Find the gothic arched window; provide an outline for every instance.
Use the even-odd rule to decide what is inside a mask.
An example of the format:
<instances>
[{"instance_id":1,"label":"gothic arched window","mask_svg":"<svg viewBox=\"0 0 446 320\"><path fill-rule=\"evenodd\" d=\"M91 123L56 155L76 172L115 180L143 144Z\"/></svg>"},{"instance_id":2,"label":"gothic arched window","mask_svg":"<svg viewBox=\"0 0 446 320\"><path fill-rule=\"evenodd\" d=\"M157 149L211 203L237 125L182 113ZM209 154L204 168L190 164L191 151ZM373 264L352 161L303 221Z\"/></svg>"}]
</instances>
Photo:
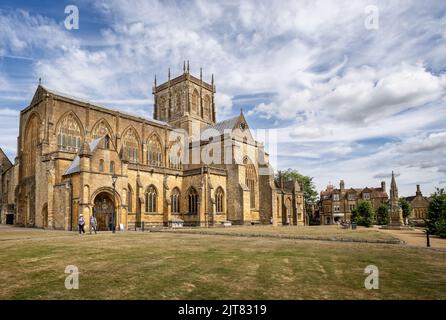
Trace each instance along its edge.
<instances>
[{"instance_id":1,"label":"gothic arched window","mask_svg":"<svg viewBox=\"0 0 446 320\"><path fill-rule=\"evenodd\" d=\"M66 115L60 123L57 132L58 149L61 150L68 151L77 152L81 146L81 139L82 141L81 131L78 123L71 112L70 114Z\"/></svg>"},{"instance_id":2,"label":"gothic arched window","mask_svg":"<svg viewBox=\"0 0 446 320\"><path fill-rule=\"evenodd\" d=\"M147 146L147 163L148 165L157 166L162 166L162 150L161 145L156 135L152 135L148 141Z\"/></svg>"},{"instance_id":3,"label":"gothic arched window","mask_svg":"<svg viewBox=\"0 0 446 320\"><path fill-rule=\"evenodd\" d=\"M100 159L99 164L99 172L104 172L104 160Z\"/></svg>"},{"instance_id":4,"label":"gothic arched window","mask_svg":"<svg viewBox=\"0 0 446 320\"><path fill-rule=\"evenodd\" d=\"M156 208L157 194L156 189L152 184L147 190L145 196L145 211L148 212L152 213L156 212Z\"/></svg>"},{"instance_id":5,"label":"gothic arched window","mask_svg":"<svg viewBox=\"0 0 446 320\"><path fill-rule=\"evenodd\" d=\"M134 163L139 162L139 144L137 136L137 134L133 128L130 128L126 133L123 140L123 151L128 158L129 161Z\"/></svg>"},{"instance_id":6,"label":"gothic arched window","mask_svg":"<svg viewBox=\"0 0 446 320\"><path fill-rule=\"evenodd\" d=\"M192 112L196 113L197 115L200 106L199 105L199 94L197 90L194 90L193 94L192 95Z\"/></svg>"},{"instance_id":7,"label":"gothic arched window","mask_svg":"<svg viewBox=\"0 0 446 320\"><path fill-rule=\"evenodd\" d=\"M217 213L221 213L224 212L224 192L222 188L220 187L219 187L216 192L215 196L216 200L216 211Z\"/></svg>"},{"instance_id":8,"label":"gothic arched window","mask_svg":"<svg viewBox=\"0 0 446 320\"><path fill-rule=\"evenodd\" d=\"M178 92L176 95L176 101L175 108L175 112L179 112L181 109L181 94Z\"/></svg>"},{"instance_id":9,"label":"gothic arched window","mask_svg":"<svg viewBox=\"0 0 446 320\"><path fill-rule=\"evenodd\" d=\"M256 204L255 199L255 187L257 179L256 178L256 173L254 165L250 163L249 163L245 165L246 170L245 171L245 183L248 188L249 188L250 194L250 204L251 208L255 208Z\"/></svg>"},{"instance_id":10,"label":"gothic arched window","mask_svg":"<svg viewBox=\"0 0 446 320\"><path fill-rule=\"evenodd\" d=\"M101 138L108 135L110 138L112 135L112 133L110 127L107 122L104 119L99 121L95 126L93 130L92 138L95 139Z\"/></svg>"},{"instance_id":11,"label":"gothic arched window","mask_svg":"<svg viewBox=\"0 0 446 320\"><path fill-rule=\"evenodd\" d=\"M207 95L206 95L203 101L203 118L208 119L210 118L211 108L211 104L210 97Z\"/></svg>"},{"instance_id":12,"label":"gothic arched window","mask_svg":"<svg viewBox=\"0 0 446 320\"><path fill-rule=\"evenodd\" d=\"M110 164L110 172L112 175L115 171L115 165L114 161L111 161Z\"/></svg>"},{"instance_id":13,"label":"gothic arched window","mask_svg":"<svg viewBox=\"0 0 446 320\"><path fill-rule=\"evenodd\" d=\"M196 190L192 187L189 189L188 196L188 209L189 213L194 214L196 214L198 211L198 194Z\"/></svg>"},{"instance_id":14,"label":"gothic arched window","mask_svg":"<svg viewBox=\"0 0 446 320\"><path fill-rule=\"evenodd\" d=\"M171 212L174 213L179 213L180 211L180 192L178 188L174 188L172 191L171 198Z\"/></svg>"},{"instance_id":15,"label":"gothic arched window","mask_svg":"<svg viewBox=\"0 0 446 320\"><path fill-rule=\"evenodd\" d=\"M171 146L169 153L169 167L173 169L182 169L182 162L183 164L182 157L182 148L180 142L177 142Z\"/></svg>"}]
</instances>

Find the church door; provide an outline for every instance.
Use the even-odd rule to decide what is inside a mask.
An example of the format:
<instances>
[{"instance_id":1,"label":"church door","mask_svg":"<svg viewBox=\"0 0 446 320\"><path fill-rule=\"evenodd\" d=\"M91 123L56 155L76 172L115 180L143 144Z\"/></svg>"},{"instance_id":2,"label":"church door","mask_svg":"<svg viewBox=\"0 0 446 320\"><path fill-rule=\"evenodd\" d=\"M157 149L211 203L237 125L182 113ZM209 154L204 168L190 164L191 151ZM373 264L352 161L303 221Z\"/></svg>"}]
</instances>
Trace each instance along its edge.
<instances>
[{"instance_id":1,"label":"church door","mask_svg":"<svg viewBox=\"0 0 446 320\"><path fill-rule=\"evenodd\" d=\"M95 214L97 222L97 226L98 230L103 231L111 230L112 219L113 213L113 202L110 196L106 193L102 193L95 197L93 214Z\"/></svg>"}]
</instances>

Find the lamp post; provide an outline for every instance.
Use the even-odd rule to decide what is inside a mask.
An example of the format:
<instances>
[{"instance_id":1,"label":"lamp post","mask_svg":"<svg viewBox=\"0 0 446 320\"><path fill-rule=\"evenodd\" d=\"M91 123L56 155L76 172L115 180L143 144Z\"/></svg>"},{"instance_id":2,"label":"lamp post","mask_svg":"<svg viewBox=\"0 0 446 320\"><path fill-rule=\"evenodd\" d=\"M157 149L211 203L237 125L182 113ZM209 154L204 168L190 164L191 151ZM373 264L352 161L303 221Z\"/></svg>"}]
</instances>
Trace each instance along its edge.
<instances>
[{"instance_id":1,"label":"lamp post","mask_svg":"<svg viewBox=\"0 0 446 320\"><path fill-rule=\"evenodd\" d=\"M116 213L115 198L116 200L115 192L116 182L118 177L117 177L115 173L113 173L112 177L113 195L113 203L112 220L112 232L115 233L116 225Z\"/></svg>"}]
</instances>

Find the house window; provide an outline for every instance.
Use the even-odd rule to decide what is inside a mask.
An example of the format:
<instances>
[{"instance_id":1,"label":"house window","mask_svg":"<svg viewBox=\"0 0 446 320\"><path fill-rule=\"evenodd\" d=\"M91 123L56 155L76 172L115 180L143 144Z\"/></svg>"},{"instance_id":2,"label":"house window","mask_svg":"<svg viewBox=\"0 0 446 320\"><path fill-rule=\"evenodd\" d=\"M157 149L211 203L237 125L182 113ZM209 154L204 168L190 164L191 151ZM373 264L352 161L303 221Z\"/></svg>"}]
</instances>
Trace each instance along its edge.
<instances>
[{"instance_id":1,"label":"house window","mask_svg":"<svg viewBox=\"0 0 446 320\"><path fill-rule=\"evenodd\" d=\"M152 184L147 190L145 196L145 211L149 213L152 213L156 212L156 209L157 193L155 188Z\"/></svg>"},{"instance_id":2,"label":"house window","mask_svg":"<svg viewBox=\"0 0 446 320\"><path fill-rule=\"evenodd\" d=\"M188 198L188 208L189 213L194 214L196 214L198 211L198 194L196 190L193 187L189 189Z\"/></svg>"},{"instance_id":3,"label":"house window","mask_svg":"<svg viewBox=\"0 0 446 320\"><path fill-rule=\"evenodd\" d=\"M178 188L174 188L171 195L171 212L174 213L179 213L180 211L180 192Z\"/></svg>"},{"instance_id":4,"label":"house window","mask_svg":"<svg viewBox=\"0 0 446 320\"><path fill-rule=\"evenodd\" d=\"M224 211L224 192L222 188L220 187L219 187L216 192L216 197L215 195L216 201L216 212L219 213L223 213Z\"/></svg>"},{"instance_id":5,"label":"house window","mask_svg":"<svg viewBox=\"0 0 446 320\"><path fill-rule=\"evenodd\" d=\"M333 194L333 201L339 201L339 194Z\"/></svg>"},{"instance_id":6,"label":"house window","mask_svg":"<svg viewBox=\"0 0 446 320\"><path fill-rule=\"evenodd\" d=\"M110 163L110 172L112 175L115 171L115 164L112 160Z\"/></svg>"},{"instance_id":7,"label":"house window","mask_svg":"<svg viewBox=\"0 0 446 320\"><path fill-rule=\"evenodd\" d=\"M353 193L349 193L348 196L348 200L353 201L355 200L355 195Z\"/></svg>"},{"instance_id":8,"label":"house window","mask_svg":"<svg viewBox=\"0 0 446 320\"><path fill-rule=\"evenodd\" d=\"M370 193L366 192L367 193L363 193L363 199L369 200L370 198Z\"/></svg>"}]
</instances>

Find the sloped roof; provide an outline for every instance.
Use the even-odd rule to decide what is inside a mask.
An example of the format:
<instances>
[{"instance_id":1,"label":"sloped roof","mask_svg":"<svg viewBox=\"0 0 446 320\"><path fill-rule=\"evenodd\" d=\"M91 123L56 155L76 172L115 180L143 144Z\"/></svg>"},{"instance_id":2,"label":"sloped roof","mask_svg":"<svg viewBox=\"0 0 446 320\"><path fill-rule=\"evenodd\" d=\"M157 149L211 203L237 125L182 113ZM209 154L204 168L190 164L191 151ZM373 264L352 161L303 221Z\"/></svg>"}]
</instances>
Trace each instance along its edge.
<instances>
[{"instance_id":1,"label":"sloped roof","mask_svg":"<svg viewBox=\"0 0 446 320\"><path fill-rule=\"evenodd\" d=\"M80 172L80 159L79 155L76 155L75 159L72 162L70 166L66 171L63 175L67 175L75 173ZM93 153L96 149L99 144L99 142L104 138L97 138L99 139L92 140L89 144L91 152Z\"/></svg>"},{"instance_id":2,"label":"sloped roof","mask_svg":"<svg viewBox=\"0 0 446 320\"><path fill-rule=\"evenodd\" d=\"M8 157L0 147L0 165L2 165L7 169L8 169L12 166L12 162L10 161Z\"/></svg>"},{"instance_id":3,"label":"sloped roof","mask_svg":"<svg viewBox=\"0 0 446 320\"><path fill-rule=\"evenodd\" d=\"M216 130L221 134L223 134L225 130L230 130L234 129L238 121L240 116L237 116L214 124L208 126L204 129L212 129Z\"/></svg>"},{"instance_id":4,"label":"sloped roof","mask_svg":"<svg viewBox=\"0 0 446 320\"><path fill-rule=\"evenodd\" d=\"M388 197L388 196L387 192L380 187L370 188L372 187L367 187L363 188L354 188L346 189L342 192L339 188L321 191L320 194L322 196L326 196L330 197L333 193L339 193L341 196L341 198L345 197L348 193L352 193L355 192L356 194L360 194L364 192L365 191L370 191L373 198Z\"/></svg>"},{"instance_id":5,"label":"sloped roof","mask_svg":"<svg viewBox=\"0 0 446 320\"><path fill-rule=\"evenodd\" d=\"M153 119L143 118L139 116L120 111L121 110L112 109L92 102L85 99L80 98L63 93L48 88L41 85L39 85L42 89L56 96L57 96L79 102L84 104L88 104L95 107L112 111L118 112L123 115L131 117L138 118L141 120L158 124L163 126L172 127L166 122L162 121Z\"/></svg>"}]
</instances>

